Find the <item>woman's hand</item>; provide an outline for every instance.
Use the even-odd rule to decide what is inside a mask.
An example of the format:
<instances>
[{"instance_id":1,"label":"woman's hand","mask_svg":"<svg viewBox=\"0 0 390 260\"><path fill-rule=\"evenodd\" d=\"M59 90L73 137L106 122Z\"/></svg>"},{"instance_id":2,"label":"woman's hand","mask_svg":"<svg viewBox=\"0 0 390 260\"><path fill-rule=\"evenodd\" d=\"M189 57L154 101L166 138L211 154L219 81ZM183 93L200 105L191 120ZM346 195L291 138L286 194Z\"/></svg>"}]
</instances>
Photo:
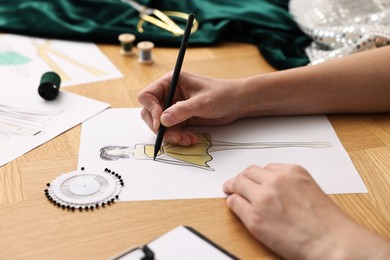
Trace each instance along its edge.
<instances>
[{"instance_id":1,"label":"woman's hand","mask_svg":"<svg viewBox=\"0 0 390 260\"><path fill-rule=\"evenodd\" d=\"M197 138L193 133L183 130L182 127L193 125L201 125L206 126L227 124L237 119L238 115L237 113L240 106L241 99L235 96L238 92L236 91L240 86L239 80L226 80L203 77L184 72L181 72L172 106L163 111L165 102L170 88L172 73L170 72L147 87L138 95L138 100L144 107L141 114L142 118L156 134L161 123L167 127L164 138L168 142L185 146L189 146L197 142Z\"/></svg>"},{"instance_id":2,"label":"woman's hand","mask_svg":"<svg viewBox=\"0 0 390 260\"><path fill-rule=\"evenodd\" d=\"M229 194L227 204L254 236L265 245L283 257L290 259L385 259L390 252L390 245L388 241L355 223L336 206L332 201L317 185L306 170L299 166L280 164L270 164L265 167L251 166L234 178L226 182L223 187L224 191Z\"/></svg>"}]
</instances>

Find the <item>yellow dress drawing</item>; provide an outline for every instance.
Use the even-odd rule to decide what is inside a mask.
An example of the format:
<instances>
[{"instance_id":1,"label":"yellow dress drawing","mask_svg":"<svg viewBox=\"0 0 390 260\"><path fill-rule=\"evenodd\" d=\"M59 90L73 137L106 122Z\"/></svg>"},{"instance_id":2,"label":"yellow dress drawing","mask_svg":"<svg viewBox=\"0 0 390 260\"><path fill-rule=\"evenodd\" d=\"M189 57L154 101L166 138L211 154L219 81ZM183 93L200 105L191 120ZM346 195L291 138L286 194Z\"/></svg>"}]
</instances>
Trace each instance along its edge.
<instances>
[{"instance_id":1,"label":"yellow dress drawing","mask_svg":"<svg viewBox=\"0 0 390 260\"><path fill-rule=\"evenodd\" d=\"M165 154L172 158L195 165L202 167L209 167L208 162L212 160L212 156L208 152L209 148L212 147L212 143L210 134L205 133L203 134L197 134L198 138L198 143L194 145L189 147L185 147L171 144L167 143L162 146L160 152L159 156L161 154ZM153 158L154 152L154 145L146 145L145 148L145 153L148 157Z\"/></svg>"}]
</instances>

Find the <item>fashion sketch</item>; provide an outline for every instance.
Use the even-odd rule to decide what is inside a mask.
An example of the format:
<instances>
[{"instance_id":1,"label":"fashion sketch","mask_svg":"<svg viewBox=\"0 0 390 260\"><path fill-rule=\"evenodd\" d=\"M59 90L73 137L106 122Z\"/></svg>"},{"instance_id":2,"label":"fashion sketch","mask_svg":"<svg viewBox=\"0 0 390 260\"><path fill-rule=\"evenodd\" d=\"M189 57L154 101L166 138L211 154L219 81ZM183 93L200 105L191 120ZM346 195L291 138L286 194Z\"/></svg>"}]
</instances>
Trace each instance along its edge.
<instances>
[{"instance_id":1,"label":"fashion sketch","mask_svg":"<svg viewBox=\"0 0 390 260\"><path fill-rule=\"evenodd\" d=\"M167 143L163 144L156 158L156 161L164 163L200 168L205 170L214 171L214 169L207 164L214 158L210 155L214 152L238 149L267 149L288 147L315 148L326 148L332 146L326 142L261 142L245 143L231 142L212 140L210 133L197 133L198 139L198 143L189 147L180 146ZM154 150L154 144L137 144L134 146L123 146L111 145L105 146L100 149L100 158L104 160L110 160L110 161L122 159L133 158L139 160L153 160Z\"/></svg>"},{"instance_id":2,"label":"fashion sketch","mask_svg":"<svg viewBox=\"0 0 390 260\"><path fill-rule=\"evenodd\" d=\"M45 40L43 44L35 44L36 46L38 55L50 66L52 70L56 71L60 76L63 81L71 80L71 77L65 73L65 71L56 63L54 59L52 59L50 55L55 56L69 63L86 71L90 74L96 76L101 76L106 74L106 72L100 70L89 65L80 62L75 59L68 56L59 51L52 48L50 40Z\"/></svg>"},{"instance_id":3,"label":"fashion sketch","mask_svg":"<svg viewBox=\"0 0 390 260\"><path fill-rule=\"evenodd\" d=\"M44 132L47 122L53 117L63 112L63 110L43 111L17 107L0 104L0 142L3 140L13 136L34 136Z\"/></svg>"}]
</instances>

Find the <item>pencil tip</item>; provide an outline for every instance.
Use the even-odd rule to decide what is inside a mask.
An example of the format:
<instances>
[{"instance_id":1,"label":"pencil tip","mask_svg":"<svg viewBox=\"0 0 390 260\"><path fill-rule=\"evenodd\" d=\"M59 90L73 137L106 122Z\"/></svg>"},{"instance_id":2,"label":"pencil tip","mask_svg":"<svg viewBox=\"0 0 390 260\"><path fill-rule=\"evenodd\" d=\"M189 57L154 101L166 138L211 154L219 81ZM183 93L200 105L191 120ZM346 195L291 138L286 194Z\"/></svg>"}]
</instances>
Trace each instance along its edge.
<instances>
[{"instance_id":1,"label":"pencil tip","mask_svg":"<svg viewBox=\"0 0 390 260\"><path fill-rule=\"evenodd\" d=\"M159 151L160 150L155 148L157 147L155 147L153 158L154 162L155 161Z\"/></svg>"}]
</instances>

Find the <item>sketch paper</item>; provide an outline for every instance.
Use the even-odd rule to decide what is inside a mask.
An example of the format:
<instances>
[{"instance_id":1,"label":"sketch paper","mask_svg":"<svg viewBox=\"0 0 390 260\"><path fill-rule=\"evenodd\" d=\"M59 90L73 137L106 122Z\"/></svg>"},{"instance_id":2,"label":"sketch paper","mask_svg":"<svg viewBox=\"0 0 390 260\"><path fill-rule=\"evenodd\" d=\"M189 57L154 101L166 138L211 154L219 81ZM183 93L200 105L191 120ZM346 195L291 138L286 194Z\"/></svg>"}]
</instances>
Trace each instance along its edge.
<instances>
[{"instance_id":1,"label":"sketch paper","mask_svg":"<svg viewBox=\"0 0 390 260\"><path fill-rule=\"evenodd\" d=\"M210 158L204 160L209 167L198 167L182 157L187 151L179 152L180 156L173 157L168 154L159 155L154 162L149 156L149 151L154 144L156 136L146 125L140 117L140 109L109 109L90 119L82 124L81 140L79 158L79 168L83 166L91 170L108 168L122 175L125 183L119 199L124 201L139 200L182 199L191 198L214 198L227 196L222 192L222 185L226 180L235 176L247 167L253 164L264 166L270 163L293 163L301 165L308 170L324 192L329 194L346 193L362 193L368 192L362 180L326 117L321 116L258 118L242 120L227 126L215 127L199 127L190 129L197 133L208 133L216 147L226 144L255 144L255 147L243 147L236 149L209 150ZM121 151L108 151L108 155L122 158L115 160L102 160L100 148L122 146ZM279 147L271 146L276 144L285 144ZM259 144L266 144L262 148ZM137 147L144 147L143 151Z\"/></svg>"},{"instance_id":2,"label":"sketch paper","mask_svg":"<svg viewBox=\"0 0 390 260\"><path fill-rule=\"evenodd\" d=\"M20 86L17 82L31 81L33 87L37 87L43 74L48 71L55 71L61 78L61 87L106 80L122 77L121 73L101 51L95 44L91 43L44 39L8 34L0 34L0 76L0 88L14 88Z\"/></svg>"},{"instance_id":3,"label":"sketch paper","mask_svg":"<svg viewBox=\"0 0 390 260\"><path fill-rule=\"evenodd\" d=\"M43 99L38 95L37 90L30 87L26 81L26 88L11 88L6 91L1 91L0 100L0 166L1 166L11 161L62 133L110 106L108 104L74 94L62 91L54 101L47 101Z\"/></svg>"}]
</instances>

